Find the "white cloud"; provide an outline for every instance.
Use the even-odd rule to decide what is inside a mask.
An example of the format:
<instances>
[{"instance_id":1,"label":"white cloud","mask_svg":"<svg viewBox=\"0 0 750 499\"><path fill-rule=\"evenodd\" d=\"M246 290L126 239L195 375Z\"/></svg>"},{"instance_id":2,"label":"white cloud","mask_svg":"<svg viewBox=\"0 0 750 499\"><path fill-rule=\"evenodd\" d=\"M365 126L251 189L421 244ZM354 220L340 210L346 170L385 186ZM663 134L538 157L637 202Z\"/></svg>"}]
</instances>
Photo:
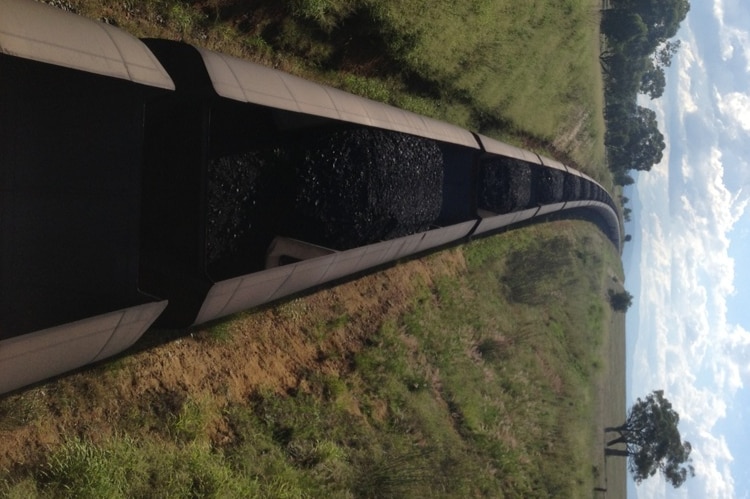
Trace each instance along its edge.
<instances>
[{"instance_id":1,"label":"white cloud","mask_svg":"<svg viewBox=\"0 0 750 499\"><path fill-rule=\"evenodd\" d=\"M726 497L734 497L734 480L731 474L730 465L733 459L724 436L716 437L709 433L702 433L700 437L701 443L700 447L695 448L691 455L695 466L697 478L706 484L706 490L711 491L711 497L721 498Z\"/></svg>"},{"instance_id":2,"label":"white cloud","mask_svg":"<svg viewBox=\"0 0 750 499\"><path fill-rule=\"evenodd\" d=\"M723 61L728 61L737 56L736 50L739 50L741 56L745 58L746 64L746 71L750 72L750 35L745 27L732 25L736 22L732 14L740 10L739 5L732 3L727 10L727 3L723 0L715 0L713 7L713 13L719 25L718 37L721 49L721 57Z\"/></svg>"},{"instance_id":3,"label":"white cloud","mask_svg":"<svg viewBox=\"0 0 750 499\"><path fill-rule=\"evenodd\" d=\"M692 92L695 75L693 69L700 61L697 59L690 41L683 41L676 56L678 81L677 88L678 97L679 101L682 105L682 113L692 113L698 110ZM703 68L697 67L699 71Z\"/></svg>"},{"instance_id":4,"label":"white cloud","mask_svg":"<svg viewBox=\"0 0 750 499\"><path fill-rule=\"evenodd\" d=\"M728 118L731 123L740 128L745 132L750 132L750 95L739 92L733 92L723 95L716 92L716 96L717 106L719 110L724 117Z\"/></svg>"},{"instance_id":5,"label":"white cloud","mask_svg":"<svg viewBox=\"0 0 750 499\"><path fill-rule=\"evenodd\" d=\"M640 104L654 106L667 146L662 163L637 179L637 194L643 208L636 221L640 230L641 250L639 265L641 289L635 291L640 315L630 383L631 400L661 388L681 415L680 432L694 444L693 458L698 475L676 491L657 476L637 487L638 497L735 497L735 481L731 473L735 453L739 464L747 453L729 433L723 434L737 409L734 400L750 382L750 331L727 320L729 302L735 290L735 266L743 267L730 256L731 237L736 237L748 205L750 168L746 162L750 124L750 4L744 0L715 0L701 4L695 3L678 36L683 41L669 72L663 99Z\"/></svg>"},{"instance_id":6,"label":"white cloud","mask_svg":"<svg viewBox=\"0 0 750 499\"><path fill-rule=\"evenodd\" d=\"M713 13L715 17L720 24L723 24L724 16L724 0L715 0L713 6Z\"/></svg>"},{"instance_id":7,"label":"white cloud","mask_svg":"<svg viewBox=\"0 0 750 499\"><path fill-rule=\"evenodd\" d=\"M676 492L661 479L644 482L637 490L640 497L686 496L734 497L734 481L729 470L733 456L724 435L715 435L718 422L726 417L731 398L749 376L742 353L750 353L750 334L726 322L727 299L734 291L734 261L729 255L729 234L747 206L747 195L729 190L725 184L723 155L717 143L704 150L694 150L683 129L680 136L664 137L671 147L665 153L663 162L638 179L638 195L644 207L640 220L642 247L640 264L641 288L637 293L641 314L638 340L635 349L636 364L632 381L633 397L642 396L655 389L663 389L682 417L680 428L684 437L694 444L694 462L700 474ZM670 119L682 120L687 114L696 113L708 127L714 120L714 102L720 102L718 109L735 128L750 131L750 100L726 94L712 103L712 95L691 90L687 77L705 76L705 71L696 53L690 50L678 59L677 109L668 115L662 106L656 109L666 129L678 130ZM672 152L671 141L681 144L676 152Z\"/></svg>"}]
</instances>

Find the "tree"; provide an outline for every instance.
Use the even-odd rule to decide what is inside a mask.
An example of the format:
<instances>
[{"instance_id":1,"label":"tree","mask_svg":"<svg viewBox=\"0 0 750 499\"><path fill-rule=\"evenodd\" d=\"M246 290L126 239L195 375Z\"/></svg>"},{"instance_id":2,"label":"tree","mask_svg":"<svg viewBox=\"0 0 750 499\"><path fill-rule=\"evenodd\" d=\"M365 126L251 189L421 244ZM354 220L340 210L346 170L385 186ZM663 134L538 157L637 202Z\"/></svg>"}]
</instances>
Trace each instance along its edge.
<instances>
[{"instance_id":1,"label":"tree","mask_svg":"<svg viewBox=\"0 0 750 499\"><path fill-rule=\"evenodd\" d=\"M649 96L653 100L662 96L666 85L666 79L664 69L659 65L652 65L652 67L642 74L640 85L640 92Z\"/></svg>"},{"instance_id":2,"label":"tree","mask_svg":"<svg viewBox=\"0 0 750 499\"><path fill-rule=\"evenodd\" d=\"M610 168L619 184L626 185L631 179L625 175L630 170L648 171L661 161L665 147L664 139L658 128L655 113L637 105L639 94L648 95L652 100L661 97L666 87L666 70L680 46L679 40L669 40L676 34L690 7L689 0L611 0L612 8L602 11L601 30L606 37L606 49L599 55L605 83L605 118L607 122L605 141Z\"/></svg>"},{"instance_id":3,"label":"tree","mask_svg":"<svg viewBox=\"0 0 750 499\"><path fill-rule=\"evenodd\" d=\"M655 390L644 399L638 398L635 404L630 408L626 421L621 426L605 428L605 432L617 432L620 436L606 443L608 447L618 444L625 444L626 449L605 449L607 456L624 456L628 458L628 468L637 484L660 472L673 487L680 487L689 476L695 476L694 468L690 463L691 444L687 441L682 441L678 428L679 414L672 408L672 404L664 397L663 390Z\"/></svg>"},{"instance_id":4,"label":"tree","mask_svg":"<svg viewBox=\"0 0 750 499\"><path fill-rule=\"evenodd\" d=\"M617 292L613 290L609 290L609 299L612 309L618 312L626 312L632 304L633 297L628 291L624 290Z\"/></svg>"},{"instance_id":5,"label":"tree","mask_svg":"<svg viewBox=\"0 0 750 499\"><path fill-rule=\"evenodd\" d=\"M671 65L672 59L681 45L680 39L675 41L667 41L655 54L648 67L641 77L640 92L649 96L652 100L661 97L666 85L666 80L664 68Z\"/></svg>"},{"instance_id":6,"label":"tree","mask_svg":"<svg viewBox=\"0 0 750 499\"><path fill-rule=\"evenodd\" d=\"M667 41L661 49L657 52L656 57L656 63L663 67L669 67L671 63L673 57L679 49L681 45L681 40L676 40L674 41Z\"/></svg>"},{"instance_id":7,"label":"tree","mask_svg":"<svg viewBox=\"0 0 750 499\"><path fill-rule=\"evenodd\" d=\"M624 186L631 185L635 183L635 181L633 177L622 171L614 171L614 180L616 184Z\"/></svg>"},{"instance_id":8,"label":"tree","mask_svg":"<svg viewBox=\"0 0 750 499\"><path fill-rule=\"evenodd\" d=\"M648 30L640 16L634 12L623 9L609 9L602 12L602 16L601 29L610 41L617 44L622 43L626 43L639 38L647 38Z\"/></svg>"},{"instance_id":9,"label":"tree","mask_svg":"<svg viewBox=\"0 0 750 499\"><path fill-rule=\"evenodd\" d=\"M617 158L627 170L637 170L648 171L654 165L661 161L665 147L664 137L658 128L656 114L653 110L637 105L629 123L630 126L627 145L622 150L621 155Z\"/></svg>"},{"instance_id":10,"label":"tree","mask_svg":"<svg viewBox=\"0 0 750 499\"><path fill-rule=\"evenodd\" d=\"M614 4L616 8L624 9L632 12L640 16L648 31L648 37L655 48L661 42L673 37L679 29L679 25L685 18L690 8L690 4L688 0L614 0Z\"/></svg>"}]
</instances>

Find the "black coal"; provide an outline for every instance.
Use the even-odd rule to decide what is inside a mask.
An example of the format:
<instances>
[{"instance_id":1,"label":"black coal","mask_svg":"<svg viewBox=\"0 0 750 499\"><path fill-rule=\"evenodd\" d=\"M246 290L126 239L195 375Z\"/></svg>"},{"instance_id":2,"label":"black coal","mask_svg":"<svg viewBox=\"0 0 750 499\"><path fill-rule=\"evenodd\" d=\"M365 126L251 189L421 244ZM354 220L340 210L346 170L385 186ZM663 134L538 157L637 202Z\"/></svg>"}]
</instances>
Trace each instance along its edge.
<instances>
[{"instance_id":1,"label":"black coal","mask_svg":"<svg viewBox=\"0 0 750 499\"><path fill-rule=\"evenodd\" d=\"M537 203L544 204L549 204L563 201L564 187L564 179L565 175L563 171L550 168L539 168L539 171L536 189L537 197Z\"/></svg>"},{"instance_id":2,"label":"black coal","mask_svg":"<svg viewBox=\"0 0 750 499\"><path fill-rule=\"evenodd\" d=\"M258 180L268 161L260 152L248 152L209 160L207 174L207 224L206 245L208 262L213 262L228 254L236 253L239 249L239 241L258 223L259 211Z\"/></svg>"},{"instance_id":3,"label":"black coal","mask_svg":"<svg viewBox=\"0 0 750 499\"><path fill-rule=\"evenodd\" d=\"M442 203L443 159L437 144L431 140L398 133L373 129L347 129L320 133L301 144L300 159L296 168L296 187L294 213L286 228L293 235L308 241L338 249L346 249L406 235L429 229L439 215Z\"/></svg>"},{"instance_id":4,"label":"black coal","mask_svg":"<svg viewBox=\"0 0 750 499\"><path fill-rule=\"evenodd\" d=\"M478 203L480 208L501 214L508 213L526 208L530 204L532 196L532 172L531 167L528 163L513 158L497 157L482 161L479 173L479 188Z\"/></svg>"},{"instance_id":5,"label":"black coal","mask_svg":"<svg viewBox=\"0 0 750 499\"><path fill-rule=\"evenodd\" d=\"M580 199L581 187L581 179L576 175L570 174L565 176L564 185L564 200L567 201L577 200Z\"/></svg>"},{"instance_id":6,"label":"black coal","mask_svg":"<svg viewBox=\"0 0 750 499\"><path fill-rule=\"evenodd\" d=\"M274 235L282 235L341 250L428 230L440 214L442 202L443 158L436 141L393 132L362 128L345 128L320 131L287 137L278 143L256 146L252 151L210 159L207 170L206 245L208 264L223 261L223 268L232 267L250 255L262 265L262 251Z\"/></svg>"}]
</instances>

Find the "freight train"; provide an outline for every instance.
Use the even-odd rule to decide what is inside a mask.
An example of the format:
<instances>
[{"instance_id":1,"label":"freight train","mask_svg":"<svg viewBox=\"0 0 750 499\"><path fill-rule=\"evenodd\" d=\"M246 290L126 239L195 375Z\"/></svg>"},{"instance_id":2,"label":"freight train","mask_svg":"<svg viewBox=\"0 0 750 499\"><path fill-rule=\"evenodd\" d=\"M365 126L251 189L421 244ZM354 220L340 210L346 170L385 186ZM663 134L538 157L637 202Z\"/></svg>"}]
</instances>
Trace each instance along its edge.
<instances>
[{"instance_id":1,"label":"freight train","mask_svg":"<svg viewBox=\"0 0 750 499\"><path fill-rule=\"evenodd\" d=\"M125 351L153 325L188 328L443 246L460 243L523 222L556 216L584 216L597 224L619 251L622 233L617 210L608 192L587 175L547 158L436 120L379 103L240 59L174 41L136 38L119 29L29 0L0 0L0 351L0 393L5 393Z\"/></svg>"}]
</instances>

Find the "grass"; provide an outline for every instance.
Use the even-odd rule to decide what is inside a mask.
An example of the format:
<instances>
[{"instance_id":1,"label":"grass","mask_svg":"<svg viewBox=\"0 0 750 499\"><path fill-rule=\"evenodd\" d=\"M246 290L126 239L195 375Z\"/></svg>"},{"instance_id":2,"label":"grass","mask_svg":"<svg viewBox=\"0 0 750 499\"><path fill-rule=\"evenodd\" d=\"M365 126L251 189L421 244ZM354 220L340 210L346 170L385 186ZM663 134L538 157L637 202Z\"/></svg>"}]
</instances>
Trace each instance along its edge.
<instances>
[{"instance_id":1,"label":"grass","mask_svg":"<svg viewBox=\"0 0 750 499\"><path fill-rule=\"evenodd\" d=\"M24 486L43 495L55 497L151 497L157 490L160 497L250 497L257 491L254 482L236 475L228 465L208 447L193 444L178 448L160 445L155 442L123 436L116 436L97 444L73 438L67 441L50 456L46 464L37 472L38 482L33 488L27 481Z\"/></svg>"},{"instance_id":2,"label":"grass","mask_svg":"<svg viewBox=\"0 0 750 499\"><path fill-rule=\"evenodd\" d=\"M0 495L11 497L133 497L158 492L163 497L449 497L583 497L594 488L592 453L599 430L589 423L596 408L595 382L605 362L601 348L610 314L600 276L618 270L617 256L607 239L586 223L561 222L476 241L452 253L465 264L459 272L414 273L403 310L377 318L377 326L356 345L338 353L346 367L334 372L324 366L299 372L296 388L283 393L259 388L248 397L228 400L217 394L181 392L138 401L135 412L123 410L109 417L106 432L70 428L48 452L39 452L32 464L0 472ZM313 332L306 340L323 347L327 337L353 326L354 319L333 303L328 314L312 313L311 297L303 297L266 311L244 314L235 320L238 330L258 314L271 316L271 323L293 322L296 329ZM131 376L125 368L104 375L82 373L75 383L102 400L107 386ZM540 262L556 253L561 264L536 274L533 281L514 267L521 255L534 255ZM26 414L37 396L33 390L5 401L5 412ZM36 421L45 420L58 404L46 402L37 411ZM438 268L446 254L427 258ZM70 388L49 391L70 398ZM517 289L537 289L535 294L516 294ZM548 296L543 304L527 296ZM198 348L210 345L197 339ZM125 408L135 401L121 401Z\"/></svg>"},{"instance_id":3,"label":"grass","mask_svg":"<svg viewBox=\"0 0 750 499\"><path fill-rule=\"evenodd\" d=\"M10 431L34 423L43 413L44 403L44 391L40 389L31 389L25 392L23 396L13 395L0 398L0 432L5 431Z\"/></svg>"}]
</instances>

